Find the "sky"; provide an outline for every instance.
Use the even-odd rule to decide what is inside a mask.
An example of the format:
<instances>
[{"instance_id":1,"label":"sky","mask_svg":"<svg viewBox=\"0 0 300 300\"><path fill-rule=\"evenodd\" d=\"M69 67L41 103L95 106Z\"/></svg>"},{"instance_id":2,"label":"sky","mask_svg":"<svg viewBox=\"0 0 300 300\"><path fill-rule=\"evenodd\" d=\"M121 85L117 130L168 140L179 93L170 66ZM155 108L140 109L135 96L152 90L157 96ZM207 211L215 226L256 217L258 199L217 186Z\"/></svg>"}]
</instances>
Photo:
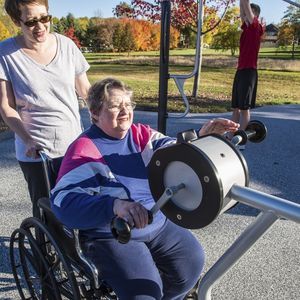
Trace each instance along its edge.
<instances>
[{"instance_id":1,"label":"sky","mask_svg":"<svg viewBox=\"0 0 300 300\"><path fill-rule=\"evenodd\" d=\"M96 16L109 17L113 17L112 9L122 1L120 0L81 0L77 1L71 0L49 0L49 10L52 15L59 18L65 16L69 13L71 13L76 17L85 17L83 16L92 17ZM265 20L267 24L273 23L275 24L279 23L281 19L284 15L286 9L289 4L281 0L253 0L254 3L260 5L261 9L261 15ZM126 0L124 1L130 4L131 1Z\"/></svg>"}]
</instances>

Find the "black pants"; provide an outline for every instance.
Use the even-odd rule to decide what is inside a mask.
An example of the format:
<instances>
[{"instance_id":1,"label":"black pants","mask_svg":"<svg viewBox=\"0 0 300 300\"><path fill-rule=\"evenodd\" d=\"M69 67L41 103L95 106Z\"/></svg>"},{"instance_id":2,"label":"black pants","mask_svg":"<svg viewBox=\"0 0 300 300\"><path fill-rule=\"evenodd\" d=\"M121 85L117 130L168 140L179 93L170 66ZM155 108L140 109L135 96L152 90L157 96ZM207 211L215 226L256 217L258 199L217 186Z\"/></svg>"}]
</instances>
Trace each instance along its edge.
<instances>
[{"instance_id":1,"label":"black pants","mask_svg":"<svg viewBox=\"0 0 300 300\"><path fill-rule=\"evenodd\" d=\"M253 69L249 68L250 69L245 69L237 70L235 75L232 92L232 108L238 108L241 110L247 110L255 107L256 101L257 86L258 80L258 76L257 69Z\"/></svg>"},{"instance_id":2,"label":"black pants","mask_svg":"<svg viewBox=\"0 0 300 300\"><path fill-rule=\"evenodd\" d=\"M44 197L48 197L49 192L46 183L43 168L42 162L24 162L18 161L28 186L28 190L31 198L33 215L35 217L40 218L40 213L37 204L38 199ZM59 172L58 171L62 158L56 158L52 160L55 172Z\"/></svg>"}]
</instances>

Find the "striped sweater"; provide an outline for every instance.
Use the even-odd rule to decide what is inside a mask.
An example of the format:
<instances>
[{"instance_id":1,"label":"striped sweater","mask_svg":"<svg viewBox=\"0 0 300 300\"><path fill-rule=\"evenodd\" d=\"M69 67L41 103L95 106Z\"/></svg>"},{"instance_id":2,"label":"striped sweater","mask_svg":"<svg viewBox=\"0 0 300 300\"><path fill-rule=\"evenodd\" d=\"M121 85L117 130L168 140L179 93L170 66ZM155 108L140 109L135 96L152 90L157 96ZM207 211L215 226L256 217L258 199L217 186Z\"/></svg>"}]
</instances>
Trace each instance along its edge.
<instances>
[{"instance_id":1,"label":"striped sweater","mask_svg":"<svg viewBox=\"0 0 300 300\"><path fill-rule=\"evenodd\" d=\"M68 227L80 229L82 234L95 238L111 237L110 222L114 216L113 209L113 203L116 198L139 202L149 210L155 203L149 188L147 166L150 161L154 151L160 147L176 142L173 138L165 136L146 125L138 124L133 124L124 139L118 139L108 136L94 124L76 139L70 146L63 160L55 187L52 191L51 202L53 211L59 220ZM164 224L165 216L159 211L155 216L153 223L142 229L136 229L132 231L132 239L144 239L150 236Z\"/></svg>"}]
</instances>

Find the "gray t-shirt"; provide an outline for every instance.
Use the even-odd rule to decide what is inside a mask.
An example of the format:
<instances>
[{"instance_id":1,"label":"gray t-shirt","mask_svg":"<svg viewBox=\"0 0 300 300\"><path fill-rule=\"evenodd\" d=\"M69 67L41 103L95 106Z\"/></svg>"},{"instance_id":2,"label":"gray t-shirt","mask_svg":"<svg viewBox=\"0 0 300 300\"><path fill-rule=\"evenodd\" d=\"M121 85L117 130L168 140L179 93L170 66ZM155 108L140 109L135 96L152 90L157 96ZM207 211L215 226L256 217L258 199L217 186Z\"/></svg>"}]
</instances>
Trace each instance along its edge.
<instances>
[{"instance_id":1,"label":"gray t-shirt","mask_svg":"<svg viewBox=\"0 0 300 300\"><path fill-rule=\"evenodd\" d=\"M25 127L32 136L52 158L64 155L68 146L82 131L77 98L75 90L75 77L85 72L89 69L89 65L76 45L68 38L62 35L54 33L57 40L57 52L53 60L47 65L41 65L28 56L19 46L16 42L15 38L8 39L0 43L0 79L9 81L12 85L16 103L16 108L23 122ZM37 161L26 156L24 143L19 136L15 135L16 156L19 161Z\"/></svg>"}]
</instances>

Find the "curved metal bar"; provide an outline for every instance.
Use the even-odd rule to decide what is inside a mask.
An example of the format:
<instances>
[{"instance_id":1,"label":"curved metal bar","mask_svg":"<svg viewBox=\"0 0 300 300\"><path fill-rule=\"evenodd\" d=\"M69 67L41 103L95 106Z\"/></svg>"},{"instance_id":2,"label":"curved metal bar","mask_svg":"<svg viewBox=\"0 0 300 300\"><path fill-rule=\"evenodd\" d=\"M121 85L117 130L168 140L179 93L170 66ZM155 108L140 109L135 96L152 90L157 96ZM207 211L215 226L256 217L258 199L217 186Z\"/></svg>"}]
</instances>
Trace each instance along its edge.
<instances>
[{"instance_id":1,"label":"curved metal bar","mask_svg":"<svg viewBox=\"0 0 300 300\"><path fill-rule=\"evenodd\" d=\"M225 8L222 15L215 25L203 32L200 33L203 35L204 35L215 29L222 21L224 18L226 14L230 4L230 0L228 0Z\"/></svg>"},{"instance_id":2,"label":"curved metal bar","mask_svg":"<svg viewBox=\"0 0 300 300\"><path fill-rule=\"evenodd\" d=\"M186 80L190 78L195 76L199 71L200 66L201 42L202 21L203 9L203 4L202 0L199 0L198 9L198 15L197 34L196 45L195 60L194 67L191 73L184 75L183 74L175 75L170 74L169 78L173 78L178 89L183 99L185 105L185 109L184 113L180 114L169 113L168 115L171 117L176 118L181 118L186 116L189 112L190 107L189 104L187 97L184 91L184 85Z\"/></svg>"},{"instance_id":3,"label":"curved metal bar","mask_svg":"<svg viewBox=\"0 0 300 300\"><path fill-rule=\"evenodd\" d=\"M300 8L300 3L295 2L290 0L283 0L283 1L295 6L299 8Z\"/></svg>"},{"instance_id":4,"label":"curved metal bar","mask_svg":"<svg viewBox=\"0 0 300 300\"><path fill-rule=\"evenodd\" d=\"M74 233L75 245L76 251L81 260L88 266L93 275L94 283L96 289L98 289L100 288L99 277L99 273L97 268L93 263L93 262L88 259L83 253L82 249L80 245L79 236L79 231L78 229L74 229L73 232Z\"/></svg>"}]
</instances>

